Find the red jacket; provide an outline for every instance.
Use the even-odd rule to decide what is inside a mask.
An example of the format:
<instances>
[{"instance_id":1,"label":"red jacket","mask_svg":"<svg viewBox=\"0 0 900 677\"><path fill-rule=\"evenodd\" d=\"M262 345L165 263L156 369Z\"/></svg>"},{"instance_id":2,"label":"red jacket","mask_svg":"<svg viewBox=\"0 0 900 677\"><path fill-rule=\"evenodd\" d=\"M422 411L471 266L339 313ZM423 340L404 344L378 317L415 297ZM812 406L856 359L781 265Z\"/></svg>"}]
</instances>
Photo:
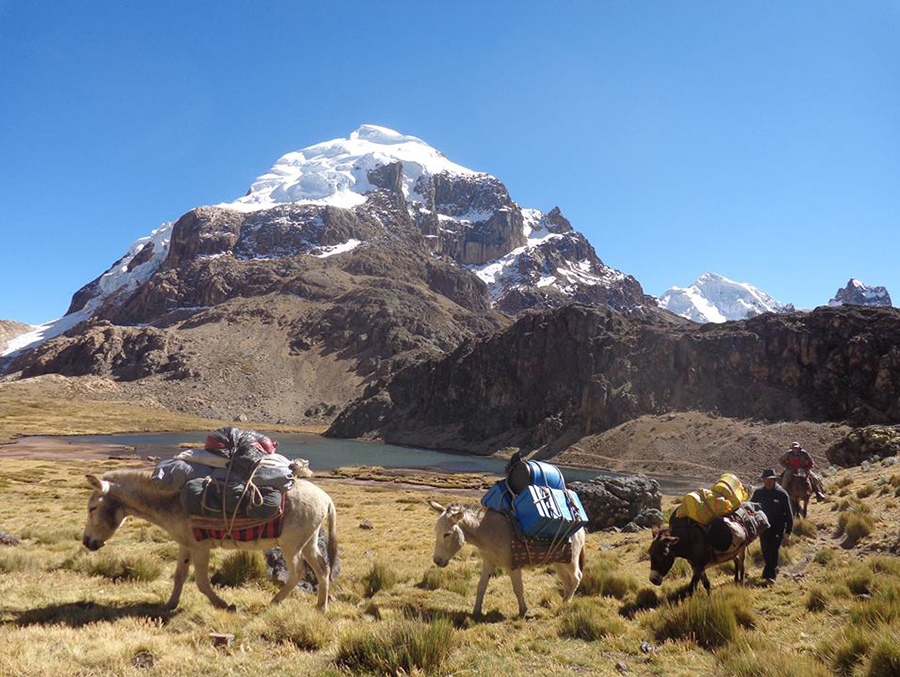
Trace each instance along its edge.
<instances>
[{"instance_id":1,"label":"red jacket","mask_svg":"<svg viewBox=\"0 0 900 677\"><path fill-rule=\"evenodd\" d=\"M814 465L814 460L806 450L802 449L790 449L780 458L780 464L786 467L790 466L796 470L799 469L811 470Z\"/></svg>"}]
</instances>

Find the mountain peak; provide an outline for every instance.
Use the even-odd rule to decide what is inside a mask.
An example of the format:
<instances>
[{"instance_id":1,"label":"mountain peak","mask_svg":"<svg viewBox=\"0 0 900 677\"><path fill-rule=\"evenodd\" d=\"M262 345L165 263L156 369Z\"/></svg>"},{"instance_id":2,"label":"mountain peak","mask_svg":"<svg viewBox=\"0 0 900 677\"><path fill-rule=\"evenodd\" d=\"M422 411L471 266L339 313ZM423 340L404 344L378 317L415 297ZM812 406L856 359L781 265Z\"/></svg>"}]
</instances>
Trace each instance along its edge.
<instances>
[{"instance_id":1,"label":"mountain peak","mask_svg":"<svg viewBox=\"0 0 900 677\"><path fill-rule=\"evenodd\" d=\"M421 177L445 173L452 175L475 176L479 173L451 161L442 153L419 138L377 125L363 124L346 138L339 138L319 143L285 154L266 172L254 181L246 195L231 202L217 205L246 212L266 209L285 203L330 205L348 208L363 204L366 194L377 189L370 180L370 173L380 167L398 162L402 164L403 192L407 200L414 202L425 202L425 198L417 192L416 185Z\"/></svg>"},{"instance_id":2,"label":"mountain peak","mask_svg":"<svg viewBox=\"0 0 900 677\"><path fill-rule=\"evenodd\" d=\"M742 319L766 312L790 312L794 310L792 304L783 304L767 293L747 283L737 282L713 272L704 272L694 284L687 288L673 287L662 294L659 299L660 306L686 318L698 322L722 322Z\"/></svg>"},{"instance_id":3,"label":"mountain peak","mask_svg":"<svg viewBox=\"0 0 900 677\"><path fill-rule=\"evenodd\" d=\"M868 286L856 278L851 278L844 288L838 289L834 297L829 301L828 306L844 305L891 306L892 302L889 294L886 288L882 286Z\"/></svg>"}]
</instances>

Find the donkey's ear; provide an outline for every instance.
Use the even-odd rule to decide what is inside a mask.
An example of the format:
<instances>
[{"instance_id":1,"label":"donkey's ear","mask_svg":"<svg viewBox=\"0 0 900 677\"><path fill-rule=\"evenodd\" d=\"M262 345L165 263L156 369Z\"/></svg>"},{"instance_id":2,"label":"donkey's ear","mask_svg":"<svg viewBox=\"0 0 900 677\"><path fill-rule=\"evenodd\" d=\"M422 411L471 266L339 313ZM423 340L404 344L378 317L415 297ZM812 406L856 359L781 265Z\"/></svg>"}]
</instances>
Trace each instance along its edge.
<instances>
[{"instance_id":1,"label":"donkey's ear","mask_svg":"<svg viewBox=\"0 0 900 677\"><path fill-rule=\"evenodd\" d=\"M86 478L89 484L102 495L106 495L109 491L110 485L108 481L100 479L93 475L87 474Z\"/></svg>"},{"instance_id":2,"label":"donkey's ear","mask_svg":"<svg viewBox=\"0 0 900 677\"><path fill-rule=\"evenodd\" d=\"M445 508L438 503L434 501L428 501L428 504L435 512L442 513L445 511Z\"/></svg>"},{"instance_id":3,"label":"donkey's ear","mask_svg":"<svg viewBox=\"0 0 900 677\"><path fill-rule=\"evenodd\" d=\"M450 506L447 511L447 517L452 524L457 524L462 518L464 514L464 510L459 506Z\"/></svg>"}]
</instances>

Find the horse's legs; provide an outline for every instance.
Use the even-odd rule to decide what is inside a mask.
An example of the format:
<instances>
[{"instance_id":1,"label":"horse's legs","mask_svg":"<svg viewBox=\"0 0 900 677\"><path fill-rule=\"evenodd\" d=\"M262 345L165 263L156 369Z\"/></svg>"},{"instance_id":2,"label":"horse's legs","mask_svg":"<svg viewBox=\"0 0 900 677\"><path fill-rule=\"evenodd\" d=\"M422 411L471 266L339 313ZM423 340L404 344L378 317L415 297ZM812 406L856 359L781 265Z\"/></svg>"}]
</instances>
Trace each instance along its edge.
<instances>
[{"instance_id":1,"label":"horse's legs","mask_svg":"<svg viewBox=\"0 0 900 677\"><path fill-rule=\"evenodd\" d=\"M475 605L473 612L474 617L480 616L482 612L482 606L485 593L491 576L495 568L495 565L483 559L481 576L478 582Z\"/></svg>"},{"instance_id":2,"label":"horse's legs","mask_svg":"<svg viewBox=\"0 0 900 677\"><path fill-rule=\"evenodd\" d=\"M303 548L302 553L303 559L310 565L317 579L318 589L317 609L323 612L327 611L328 600L329 596L330 574L330 566L321 552L318 547L318 530L309 540Z\"/></svg>"},{"instance_id":3,"label":"horse's legs","mask_svg":"<svg viewBox=\"0 0 900 677\"><path fill-rule=\"evenodd\" d=\"M510 570L510 576L512 587L518 601L519 613L519 618L524 618L527 610L524 593L524 588L521 569Z\"/></svg>"},{"instance_id":4,"label":"horse's legs","mask_svg":"<svg viewBox=\"0 0 900 677\"><path fill-rule=\"evenodd\" d=\"M300 579L299 570L298 553L295 551L291 552L284 549L282 550L286 567L288 574L288 578L273 598L271 604L278 604L286 598L296 586Z\"/></svg>"},{"instance_id":5,"label":"horse's legs","mask_svg":"<svg viewBox=\"0 0 900 677\"><path fill-rule=\"evenodd\" d=\"M178 556L178 560L175 571L174 578L174 584L172 593L166 605L166 609L175 609L179 602L185 580L186 580L189 570L191 558L190 551L185 546L180 546Z\"/></svg>"},{"instance_id":6,"label":"horse's legs","mask_svg":"<svg viewBox=\"0 0 900 677\"><path fill-rule=\"evenodd\" d=\"M696 588L698 582L701 580L702 572L695 569L688 587L688 593L693 594Z\"/></svg>"},{"instance_id":7,"label":"horse's legs","mask_svg":"<svg viewBox=\"0 0 900 677\"><path fill-rule=\"evenodd\" d=\"M581 576L576 564L572 563L556 563L554 566L563 586L563 601L567 603L571 601L580 582Z\"/></svg>"},{"instance_id":8,"label":"horse's legs","mask_svg":"<svg viewBox=\"0 0 900 677\"><path fill-rule=\"evenodd\" d=\"M192 552L192 558L195 569L195 578L198 589L206 596L215 607L220 608L227 608L231 610L235 609L234 605L229 605L214 592L209 581L208 569L209 565L209 549L204 548Z\"/></svg>"}]
</instances>

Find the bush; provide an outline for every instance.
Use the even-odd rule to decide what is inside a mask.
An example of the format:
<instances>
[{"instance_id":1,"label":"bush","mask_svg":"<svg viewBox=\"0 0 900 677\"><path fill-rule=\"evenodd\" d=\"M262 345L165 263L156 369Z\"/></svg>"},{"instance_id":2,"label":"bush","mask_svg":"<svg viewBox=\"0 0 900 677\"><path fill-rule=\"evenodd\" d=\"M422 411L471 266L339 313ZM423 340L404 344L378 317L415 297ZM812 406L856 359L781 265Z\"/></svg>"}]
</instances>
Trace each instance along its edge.
<instances>
[{"instance_id":1,"label":"bush","mask_svg":"<svg viewBox=\"0 0 900 677\"><path fill-rule=\"evenodd\" d=\"M321 649L331 640L332 634L331 628L326 618L322 615L304 606L282 604L269 608L259 619L259 634L262 638L275 643L291 645L301 650L312 651Z\"/></svg>"},{"instance_id":2,"label":"bush","mask_svg":"<svg viewBox=\"0 0 900 677\"><path fill-rule=\"evenodd\" d=\"M900 673L900 641L895 634L882 637L874 647L872 651L870 660L866 674L867 677L897 677Z\"/></svg>"},{"instance_id":3,"label":"bush","mask_svg":"<svg viewBox=\"0 0 900 677\"><path fill-rule=\"evenodd\" d=\"M874 494L876 489L872 484L867 484L857 490L856 494L858 498L863 499L868 497Z\"/></svg>"},{"instance_id":4,"label":"bush","mask_svg":"<svg viewBox=\"0 0 900 677\"><path fill-rule=\"evenodd\" d=\"M621 600L631 591L637 587L637 583L631 575L619 573L611 569L608 563L590 566L585 571L580 585L578 589L579 594L587 596L596 596L611 597Z\"/></svg>"},{"instance_id":5,"label":"bush","mask_svg":"<svg viewBox=\"0 0 900 677\"><path fill-rule=\"evenodd\" d=\"M846 487L850 485L854 482L853 477L845 476L835 481L834 485L833 485L835 489L838 489Z\"/></svg>"},{"instance_id":6,"label":"bush","mask_svg":"<svg viewBox=\"0 0 900 677\"><path fill-rule=\"evenodd\" d=\"M827 608L829 601L829 595L826 589L818 586L810 589L807 595L805 603L806 608L810 611L815 612L823 611Z\"/></svg>"},{"instance_id":7,"label":"bush","mask_svg":"<svg viewBox=\"0 0 900 677\"><path fill-rule=\"evenodd\" d=\"M559 636L588 641L594 641L610 634L618 634L624 631L624 623L616 617L609 616L604 610L594 603L588 600L577 600L563 608L559 631Z\"/></svg>"},{"instance_id":8,"label":"bush","mask_svg":"<svg viewBox=\"0 0 900 677\"><path fill-rule=\"evenodd\" d=\"M28 570L32 571L41 569L37 556L29 552L14 550L0 551L0 573L9 573Z\"/></svg>"},{"instance_id":9,"label":"bush","mask_svg":"<svg viewBox=\"0 0 900 677\"><path fill-rule=\"evenodd\" d=\"M850 625L833 641L823 646L823 653L830 658L833 670L839 674L847 676L852 675L857 665L862 662L872 645L871 630L861 629Z\"/></svg>"},{"instance_id":10,"label":"bush","mask_svg":"<svg viewBox=\"0 0 900 677\"><path fill-rule=\"evenodd\" d=\"M866 560L866 565L873 573L886 575L900 578L900 559L894 557L880 556L876 556Z\"/></svg>"},{"instance_id":11,"label":"bush","mask_svg":"<svg viewBox=\"0 0 900 677\"><path fill-rule=\"evenodd\" d=\"M392 568L384 562L376 561L367 573L363 576L364 594L367 597L372 597L380 591L392 588L398 581L396 574Z\"/></svg>"},{"instance_id":12,"label":"bush","mask_svg":"<svg viewBox=\"0 0 900 677\"><path fill-rule=\"evenodd\" d=\"M449 656L454 645L454 630L449 620L440 618L428 623L407 620L369 632L356 632L345 635L340 641L335 661L337 665L354 673L367 672L392 675L411 674L416 670L434 673Z\"/></svg>"},{"instance_id":13,"label":"bush","mask_svg":"<svg viewBox=\"0 0 900 677\"><path fill-rule=\"evenodd\" d=\"M871 534L875 527L874 519L871 515L868 509L862 510L858 506L840 514L835 535L839 537L846 534L846 541L848 545L854 544L863 538Z\"/></svg>"},{"instance_id":14,"label":"bush","mask_svg":"<svg viewBox=\"0 0 900 677\"><path fill-rule=\"evenodd\" d=\"M717 647L737 639L740 626L753 627L755 621L750 605L749 595L745 590L732 587L724 587L713 591L711 595L693 595L677 605L666 604L658 610L651 624L658 640L675 639L691 639L703 648Z\"/></svg>"},{"instance_id":15,"label":"bush","mask_svg":"<svg viewBox=\"0 0 900 677\"><path fill-rule=\"evenodd\" d=\"M787 653L759 640L754 641L741 640L717 652L716 659L722 665L724 672L735 677L830 677L831 674L823 664L811 658L793 653Z\"/></svg>"},{"instance_id":16,"label":"bush","mask_svg":"<svg viewBox=\"0 0 900 677\"><path fill-rule=\"evenodd\" d=\"M638 591L635 598L634 605L635 609L640 610L655 608L659 606L660 600L656 592L653 588L645 587Z\"/></svg>"},{"instance_id":17,"label":"bush","mask_svg":"<svg viewBox=\"0 0 900 677\"><path fill-rule=\"evenodd\" d=\"M845 583L849 591L855 595L868 594L872 593L874 581L874 576L872 572L867 569L861 568L856 568L849 573L845 579Z\"/></svg>"},{"instance_id":18,"label":"bush","mask_svg":"<svg viewBox=\"0 0 900 677\"><path fill-rule=\"evenodd\" d=\"M855 624L863 624L873 627L883 623L888 624L900 622L900 584L877 586L871 598L856 603L850 610L850 619Z\"/></svg>"},{"instance_id":19,"label":"bush","mask_svg":"<svg viewBox=\"0 0 900 677\"><path fill-rule=\"evenodd\" d=\"M156 580L161 573L162 567L158 561L145 555L130 555L121 557L108 553L103 553L97 556L72 560L67 564L68 568L93 576L99 576L107 578L113 581L146 582Z\"/></svg>"},{"instance_id":20,"label":"bush","mask_svg":"<svg viewBox=\"0 0 900 677\"><path fill-rule=\"evenodd\" d=\"M797 537L815 538L817 534L817 529L814 523L806 519L797 517L794 522L793 532Z\"/></svg>"},{"instance_id":21,"label":"bush","mask_svg":"<svg viewBox=\"0 0 900 677\"><path fill-rule=\"evenodd\" d=\"M469 581L472 575L471 569L453 570L446 568L431 568L426 570L418 587L428 590L444 589L460 595L465 596L469 588Z\"/></svg>"},{"instance_id":22,"label":"bush","mask_svg":"<svg viewBox=\"0 0 900 677\"><path fill-rule=\"evenodd\" d=\"M824 566L827 566L834 558L837 552L834 548L826 548L818 551L813 558L814 563Z\"/></svg>"},{"instance_id":23,"label":"bush","mask_svg":"<svg viewBox=\"0 0 900 677\"><path fill-rule=\"evenodd\" d=\"M250 582L267 581L267 572L265 563L260 553L253 551L235 551L228 554L220 564L216 566L210 580L213 585L228 587L238 587Z\"/></svg>"}]
</instances>

